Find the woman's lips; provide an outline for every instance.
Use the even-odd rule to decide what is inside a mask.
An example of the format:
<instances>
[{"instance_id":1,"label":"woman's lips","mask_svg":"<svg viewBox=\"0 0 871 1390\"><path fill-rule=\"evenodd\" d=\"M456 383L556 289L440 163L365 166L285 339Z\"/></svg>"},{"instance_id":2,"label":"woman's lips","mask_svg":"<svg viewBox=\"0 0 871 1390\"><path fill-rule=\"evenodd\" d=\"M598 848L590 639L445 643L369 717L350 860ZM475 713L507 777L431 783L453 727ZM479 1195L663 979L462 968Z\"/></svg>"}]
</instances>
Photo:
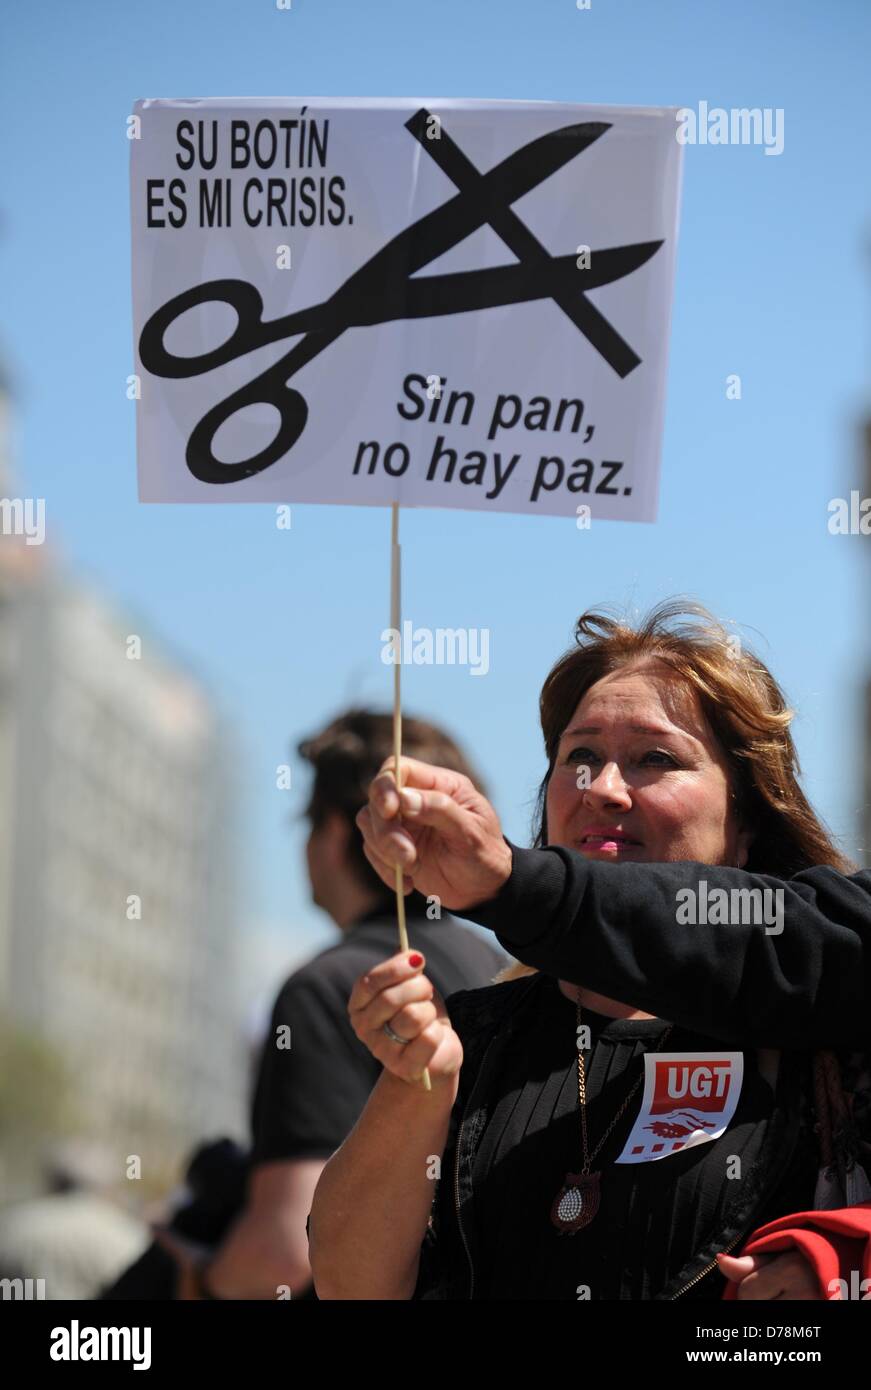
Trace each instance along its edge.
<instances>
[{"instance_id":1,"label":"woman's lips","mask_svg":"<svg viewBox=\"0 0 871 1390\"><path fill-rule=\"evenodd\" d=\"M608 832L596 833L587 832L577 843L580 849L590 852L604 851L612 854L617 853L630 849L640 847L638 842L626 836Z\"/></svg>"}]
</instances>

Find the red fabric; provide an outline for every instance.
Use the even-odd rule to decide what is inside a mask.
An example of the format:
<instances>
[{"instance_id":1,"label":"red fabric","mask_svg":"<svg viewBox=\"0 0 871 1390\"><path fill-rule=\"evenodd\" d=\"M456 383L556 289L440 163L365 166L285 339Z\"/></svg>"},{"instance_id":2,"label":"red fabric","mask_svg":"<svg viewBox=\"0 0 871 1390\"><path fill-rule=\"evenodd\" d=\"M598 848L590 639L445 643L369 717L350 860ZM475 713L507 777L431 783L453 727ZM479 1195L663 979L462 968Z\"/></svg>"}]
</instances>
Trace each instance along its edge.
<instances>
[{"instance_id":1,"label":"red fabric","mask_svg":"<svg viewBox=\"0 0 871 1390\"><path fill-rule=\"evenodd\" d=\"M820 1287L821 1297L830 1300L833 1296L829 1289L830 1280L845 1279L849 1297L861 1297L871 1294L871 1284L861 1291L861 1280L871 1279L871 1201L851 1207L825 1211L811 1211L788 1215L766 1224L753 1233L740 1252L741 1255L775 1254L790 1250L799 1250L814 1268ZM730 1280L723 1294L724 1300L737 1298L738 1284Z\"/></svg>"}]
</instances>

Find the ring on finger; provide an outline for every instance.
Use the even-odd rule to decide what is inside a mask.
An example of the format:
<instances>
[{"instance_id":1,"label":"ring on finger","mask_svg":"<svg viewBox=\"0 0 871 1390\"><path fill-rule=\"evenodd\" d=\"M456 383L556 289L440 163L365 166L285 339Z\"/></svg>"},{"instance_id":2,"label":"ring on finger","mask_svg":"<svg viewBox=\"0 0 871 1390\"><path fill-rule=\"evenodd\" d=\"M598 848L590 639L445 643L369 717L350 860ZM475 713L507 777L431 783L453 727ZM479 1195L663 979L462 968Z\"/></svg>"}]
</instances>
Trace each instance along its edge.
<instances>
[{"instance_id":1,"label":"ring on finger","mask_svg":"<svg viewBox=\"0 0 871 1390\"><path fill-rule=\"evenodd\" d=\"M402 1037L393 1031L388 1020L383 1025L383 1031L391 1040L400 1045L407 1045L410 1040Z\"/></svg>"}]
</instances>

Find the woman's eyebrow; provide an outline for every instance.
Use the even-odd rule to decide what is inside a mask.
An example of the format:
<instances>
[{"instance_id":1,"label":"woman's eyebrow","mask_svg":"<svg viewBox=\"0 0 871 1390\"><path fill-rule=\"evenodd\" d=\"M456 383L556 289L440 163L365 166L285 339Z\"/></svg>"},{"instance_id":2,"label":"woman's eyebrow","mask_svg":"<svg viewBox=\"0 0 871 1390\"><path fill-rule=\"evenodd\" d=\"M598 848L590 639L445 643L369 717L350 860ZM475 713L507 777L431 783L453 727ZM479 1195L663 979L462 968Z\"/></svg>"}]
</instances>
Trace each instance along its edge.
<instances>
[{"instance_id":1,"label":"woman's eyebrow","mask_svg":"<svg viewBox=\"0 0 871 1390\"><path fill-rule=\"evenodd\" d=\"M629 725L630 732L653 735L659 737L692 738L692 736L676 728L647 725ZM601 726L577 726L564 732L561 737L560 742L569 737L585 734L590 735L600 735L602 731Z\"/></svg>"}]
</instances>

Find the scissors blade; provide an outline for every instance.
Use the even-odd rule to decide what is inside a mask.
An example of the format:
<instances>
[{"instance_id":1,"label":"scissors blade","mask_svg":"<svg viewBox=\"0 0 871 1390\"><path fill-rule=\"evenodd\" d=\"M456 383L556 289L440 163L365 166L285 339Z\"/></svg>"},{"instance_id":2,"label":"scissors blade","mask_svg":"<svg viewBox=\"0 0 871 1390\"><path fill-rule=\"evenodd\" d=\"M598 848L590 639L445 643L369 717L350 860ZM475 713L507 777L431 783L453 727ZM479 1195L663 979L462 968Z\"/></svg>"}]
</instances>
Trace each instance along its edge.
<instances>
[{"instance_id":1,"label":"scissors blade","mask_svg":"<svg viewBox=\"0 0 871 1390\"><path fill-rule=\"evenodd\" d=\"M663 243L655 241L591 252L591 268L578 270L576 254L552 258L543 264L514 264L478 270L417 277L369 295L359 301L352 321L340 320L348 326L367 326L398 319L442 316L532 301L567 293L581 294L631 273L649 260ZM316 321L308 320L311 327L334 328L339 321L339 306L327 304L318 307Z\"/></svg>"},{"instance_id":2,"label":"scissors blade","mask_svg":"<svg viewBox=\"0 0 871 1390\"><path fill-rule=\"evenodd\" d=\"M496 207L509 205L526 194L573 159L610 128L607 123L590 122L565 127L536 138L484 174L475 171L475 186L462 191L402 231L350 276L336 293L353 299L365 286L369 277L385 286L394 280L402 281L456 245L488 221ZM406 124L411 128L416 117Z\"/></svg>"}]
</instances>

